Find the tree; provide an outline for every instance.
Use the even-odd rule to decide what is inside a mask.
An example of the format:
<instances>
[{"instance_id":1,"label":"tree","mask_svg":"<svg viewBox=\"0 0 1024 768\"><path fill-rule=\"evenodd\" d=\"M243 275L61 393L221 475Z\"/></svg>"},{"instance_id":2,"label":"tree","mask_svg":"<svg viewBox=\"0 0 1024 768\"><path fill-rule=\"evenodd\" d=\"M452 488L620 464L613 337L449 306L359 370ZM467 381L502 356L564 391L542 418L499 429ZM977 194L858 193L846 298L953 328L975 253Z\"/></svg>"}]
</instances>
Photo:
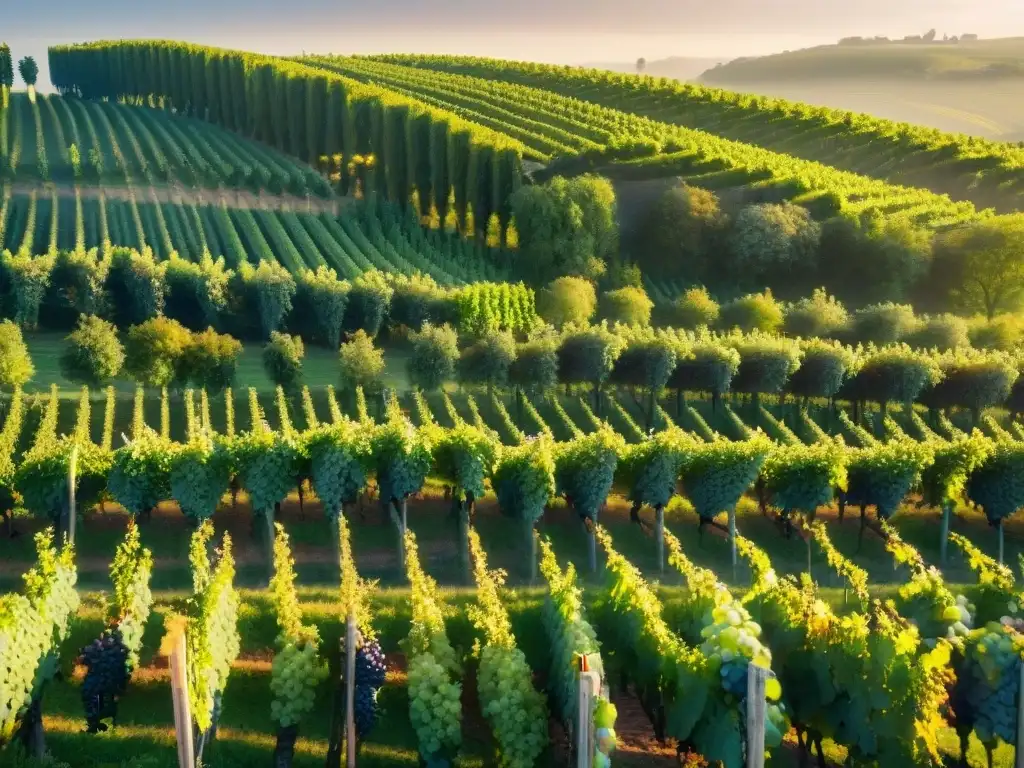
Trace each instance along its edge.
<instances>
[{"instance_id":1,"label":"tree","mask_svg":"<svg viewBox=\"0 0 1024 768\"><path fill-rule=\"evenodd\" d=\"M535 280L541 281L565 274L596 277L603 273L607 260L617 251L618 233L615 218L616 201L613 187L607 179L591 175L584 175L568 179L559 175L544 185L523 186L513 194L510 203L515 220L519 244L519 261Z\"/></svg>"},{"instance_id":2,"label":"tree","mask_svg":"<svg viewBox=\"0 0 1024 768\"><path fill-rule=\"evenodd\" d=\"M603 325L586 328L572 329L562 337L558 350L558 368L561 381L568 383L588 383L593 386L595 407L600 413L600 389L609 377L619 356L625 345L624 340Z\"/></svg>"},{"instance_id":3,"label":"tree","mask_svg":"<svg viewBox=\"0 0 1024 768\"><path fill-rule=\"evenodd\" d=\"M165 387L180 378L183 357L191 342L191 333L177 321L159 316L129 328L125 344L125 372L142 386L153 387Z\"/></svg>"},{"instance_id":4,"label":"tree","mask_svg":"<svg viewBox=\"0 0 1024 768\"><path fill-rule=\"evenodd\" d=\"M223 257L216 260L207 252L199 262L193 262L172 253L170 258L162 264L164 271L164 314L180 322L191 330L198 331L217 324L226 305L227 289L232 273L225 265Z\"/></svg>"},{"instance_id":5,"label":"tree","mask_svg":"<svg viewBox=\"0 0 1024 768\"><path fill-rule=\"evenodd\" d=\"M242 351L242 344L230 335L217 333L212 327L207 330L193 334L190 343L184 352L179 371L179 381L186 381L193 386L213 392L220 392L234 385L238 359Z\"/></svg>"},{"instance_id":6,"label":"tree","mask_svg":"<svg viewBox=\"0 0 1024 768\"><path fill-rule=\"evenodd\" d=\"M769 289L762 293L744 296L727 303L722 307L718 324L725 330L739 329L745 332L759 331L774 332L782 325L784 318L782 306L773 296Z\"/></svg>"},{"instance_id":7,"label":"tree","mask_svg":"<svg viewBox=\"0 0 1024 768\"><path fill-rule=\"evenodd\" d=\"M341 344L339 352L340 376L343 387L351 391L359 387L371 392L379 390L381 385L381 379L385 366L383 351L375 347L372 338L361 328L346 342Z\"/></svg>"},{"instance_id":8,"label":"tree","mask_svg":"<svg viewBox=\"0 0 1024 768\"><path fill-rule=\"evenodd\" d=\"M808 277L813 276L821 231L819 225L811 217L807 209L790 203L778 204L762 204L745 207L735 218L729 236L728 274L739 276L749 284L757 285L766 283L794 291L802 291Z\"/></svg>"},{"instance_id":9,"label":"tree","mask_svg":"<svg viewBox=\"0 0 1024 768\"><path fill-rule=\"evenodd\" d=\"M722 247L729 219L721 210L719 197L713 192L702 188L683 185L667 190L646 214L634 237L637 260L643 269L660 277L697 282L705 282L712 273L713 260Z\"/></svg>"},{"instance_id":10,"label":"tree","mask_svg":"<svg viewBox=\"0 0 1024 768\"><path fill-rule=\"evenodd\" d=\"M388 320L390 328L404 326L412 330L420 330L426 322L443 322L446 318L441 317L443 310L442 305L444 292L431 276L417 274L409 276L404 275L392 276L393 293L388 310Z\"/></svg>"},{"instance_id":11,"label":"tree","mask_svg":"<svg viewBox=\"0 0 1024 768\"><path fill-rule=\"evenodd\" d=\"M922 318L918 327L908 336L907 340L911 347L929 349L933 348L944 351L970 346L969 327L966 319L946 313Z\"/></svg>"},{"instance_id":12,"label":"tree","mask_svg":"<svg viewBox=\"0 0 1024 768\"><path fill-rule=\"evenodd\" d=\"M686 290L676 301L674 306L675 310L676 322L685 329L692 330L702 326L711 327L717 322L720 312L720 306L710 295L705 287L699 286Z\"/></svg>"},{"instance_id":13,"label":"tree","mask_svg":"<svg viewBox=\"0 0 1024 768\"><path fill-rule=\"evenodd\" d=\"M376 270L369 270L353 280L349 294L343 329L350 333L362 329L372 338L376 337L382 326L394 293L391 284L391 277Z\"/></svg>"},{"instance_id":14,"label":"tree","mask_svg":"<svg viewBox=\"0 0 1024 768\"><path fill-rule=\"evenodd\" d=\"M516 387L517 393L541 394L554 388L558 381L558 365L557 344L554 338L547 336L539 336L519 345L509 371L509 382Z\"/></svg>"},{"instance_id":15,"label":"tree","mask_svg":"<svg viewBox=\"0 0 1024 768\"><path fill-rule=\"evenodd\" d=\"M264 346L262 353L263 366L269 378L276 386L280 386L287 391L295 391L302 379L302 362L304 355L304 346L300 337L272 331L269 342Z\"/></svg>"},{"instance_id":16,"label":"tree","mask_svg":"<svg viewBox=\"0 0 1024 768\"><path fill-rule=\"evenodd\" d=\"M504 387L508 382L510 369L516 358L517 349L515 340L511 333L503 331L496 331L485 335L473 344L462 351L458 367L460 381L470 384L486 385L489 392L495 387Z\"/></svg>"},{"instance_id":17,"label":"tree","mask_svg":"<svg viewBox=\"0 0 1024 768\"><path fill-rule=\"evenodd\" d=\"M13 86L13 60L9 46L5 43L0 44L0 108L6 107L7 101L8 93Z\"/></svg>"},{"instance_id":18,"label":"tree","mask_svg":"<svg viewBox=\"0 0 1024 768\"><path fill-rule=\"evenodd\" d=\"M125 362L125 353L114 325L98 317L82 315L79 320L77 327L66 339L66 345L60 359L60 367L63 376L73 382L93 387L104 386L118 376Z\"/></svg>"},{"instance_id":19,"label":"tree","mask_svg":"<svg viewBox=\"0 0 1024 768\"><path fill-rule=\"evenodd\" d=\"M259 322L257 331L262 338L270 339L272 334L281 328L285 318L292 309L296 288L295 279L279 262L263 260L255 267L244 261L239 264L231 283L234 302L238 305L234 314L246 318L257 317Z\"/></svg>"},{"instance_id":20,"label":"tree","mask_svg":"<svg viewBox=\"0 0 1024 768\"><path fill-rule=\"evenodd\" d=\"M631 286L605 292L601 298L601 313L603 318L611 322L619 322L630 325L641 326L646 326L650 324L652 312L654 305L644 289Z\"/></svg>"},{"instance_id":21,"label":"tree","mask_svg":"<svg viewBox=\"0 0 1024 768\"><path fill-rule=\"evenodd\" d=\"M440 388L454 377L456 361L459 357L458 340L457 334L449 325L435 326L426 324L421 331L410 335L412 351L407 363L408 375L413 386L425 391L433 391Z\"/></svg>"},{"instance_id":22,"label":"tree","mask_svg":"<svg viewBox=\"0 0 1024 768\"><path fill-rule=\"evenodd\" d=\"M295 325L301 329L306 339L317 342L330 349L335 349L339 346L348 301L349 283L339 279L336 272L325 265L321 265L316 271L304 270L299 273L296 284L295 310L293 314Z\"/></svg>"},{"instance_id":23,"label":"tree","mask_svg":"<svg viewBox=\"0 0 1024 768\"><path fill-rule=\"evenodd\" d=\"M34 376L35 370L20 328L12 321L0 321L0 387L12 389L24 385Z\"/></svg>"},{"instance_id":24,"label":"tree","mask_svg":"<svg viewBox=\"0 0 1024 768\"><path fill-rule=\"evenodd\" d=\"M855 343L883 345L903 340L915 329L917 322L912 307L908 305L895 304L889 303L872 305L859 309L854 313L850 330L851 340Z\"/></svg>"},{"instance_id":25,"label":"tree","mask_svg":"<svg viewBox=\"0 0 1024 768\"><path fill-rule=\"evenodd\" d=\"M140 252L131 249L118 247L113 249L106 277L106 288L113 321L120 329L140 324L163 312L166 266L155 261L151 250L147 248Z\"/></svg>"},{"instance_id":26,"label":"tree","mask_svg":"<svg viewBox=\"0 0 1024 768\"><path fill-rule=\"evenodd\" d=\"M34 90L38 74L38 65L32 56L27 56L18 61L18 69L21 76L30 93Z\"/></svg>"},{"instance_id":27,"label":"tree","mask_svg":"<svg viewBox=\"0 0 1024 768\"><path fill-rule=\"evenodd\" d=\"M962 228L954 229L943 235L937 240L932 282L935 288L945 294L955 307L969 313L982 312L990 319L1000 312L1011 312L1019 308L1024 297L1024 261L1020 258L1024 249L1024 217L1006 216L977 222Z\"/></svg>"},{"instance_id":28,"label":"tree","mask_svg":"<svg viewBox=\"0 0 1024 768\"><path fill-rule=\"evenodd\" d=\"M647 63L645 57L639 57L636 62L636 70L638 74L642 74L646 69Z\"/></svg>"},{"instance_id":29,"label":"tree","mask_svg":"<svg viewBox=\"0 0 1024 768\"><path fill-rule=\"evenodd\" d=\"M584 324L592 318L597 308L597 297L593 282L580 277L564 276L551 282L547 287L540 290L537 295L537 312L547 322L558 327L568 324Z\"/></svg>"},{"instance_id":30,"label":"tree","mask_svg":"<svg viewBox=\"0 0 1024 768\"><path fill-rule=\"evenodd\" d=\"M20 252L16 256L5 250L0 256L0 307L5 315L26 329L35 329L38 324L40 307L50 283L55 257L51 255L35 256Z\"/></svg>"},{"instance_id":31,"label":"tree","mask_svg":"<svg viewBox=\"0 0 1024 768\"><path fill-rule=\"evenodd\" d=\"M822 288L817 288L810 298L806 297L786 307L783 329L787 335L808 338L829 337L845 329L849 321L849 315L846 309L835 297L830 295Z\"/></svg>"}]
</instances>

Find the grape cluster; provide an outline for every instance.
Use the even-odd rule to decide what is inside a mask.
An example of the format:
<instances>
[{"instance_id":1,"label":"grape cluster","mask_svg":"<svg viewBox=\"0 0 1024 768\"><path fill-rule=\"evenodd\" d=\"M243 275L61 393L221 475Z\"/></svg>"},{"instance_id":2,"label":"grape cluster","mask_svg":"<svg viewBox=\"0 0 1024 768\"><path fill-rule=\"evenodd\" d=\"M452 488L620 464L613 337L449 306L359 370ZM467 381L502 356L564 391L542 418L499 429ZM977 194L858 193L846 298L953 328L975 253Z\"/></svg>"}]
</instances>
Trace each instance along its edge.
<instances>
[{"instance_id":1,"label":"grape cluster","mask_svg":"<svg viewBox=\"0 0 1024 768\"><path fill-rule=\"evenodd\" d=\"M274 697L271 703L271 718L283 728L299 724L304 715L313 710L317 686L326 676L327 669L318 661L317 646L315 641L288 642L278 653L273 660L270 686Z\"/></svg>"},{"instance_id":2,"label":"grape cluster","mask_svg":"<svg viewBox=\"0 0 1024 768\"><path fill-rule=\"evenodd\" d=\"M410 719L417 734L422 755L433 756L440 753L446 748L457 750L461 740L461 685L451 682L449 671L436 660L432 653L423 653L410 660L408 677L410 700Z\"/></svg>"},{"instance_id":3,"label":"grape cluster","mask_svg":"<svg viewBox=\"0 0 1024 768\"><path fill-rule=\"evenodd\" d=\"M355 666L355 686L366 686L377 689L383 686L386 676L386 668L385 657L377 640L371 640L363 643L357 652Z\"/></svg>"},{"instance_id":4,"label":"grape cluster","mask_svg":"<svg viewBox=\"0 0 1024 768\"><path fill-rule=\"evenodd\" d=\"M969 648L961 674L961 682L966 684L966 703L974 716L975 732L982 743L990 744L999 739L1009 744L1015 744L1016 734L1017 700L1021 664L1024 651L1024 636L1018 631L1024 622L1007 617L1000 623L991 622Z\"/></svg>"},{"instance_id":5,"label":"grape cluster","mask_svg":"<svg viewBox=\"0 0 1024 768\"><path fill-rule=\"evenodd\" d=\"M124 643L119 629L114 627L104 631L103 635L81 650L81 662L87 669L81 692L89 733L95 733L107 730L107 726L100 721L107 717L116 719L117 697L123 694L130 676L129 651Z\"/></svg>"},{"instance_id":6,"label":"grape cluster","mask_svg":"<svg viewBox=\"0 0 1024 768\"><path fill-rule=\"evenodd\" d=\"M386 674L385 658L377 639L364 640L356 652L355 667L355 694L354 715L357 734L361 740L371 732L377 721L377 691L384 685Z\"/></svg>"}]
</instances>

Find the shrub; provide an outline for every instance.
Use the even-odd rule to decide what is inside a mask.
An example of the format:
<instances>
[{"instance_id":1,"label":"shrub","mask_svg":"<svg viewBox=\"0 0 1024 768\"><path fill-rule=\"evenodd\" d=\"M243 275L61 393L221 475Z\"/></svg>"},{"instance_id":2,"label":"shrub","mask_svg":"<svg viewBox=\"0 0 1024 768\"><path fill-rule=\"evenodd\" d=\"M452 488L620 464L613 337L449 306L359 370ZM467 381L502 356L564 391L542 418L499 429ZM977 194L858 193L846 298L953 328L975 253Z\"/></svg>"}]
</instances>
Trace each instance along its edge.
<instances>
[{"instance_id":1,"label":"shrub","mask_svg":"<svg viewBox=\"0 0 1024 768\"><path fill-rule=\"evenodd\" d=\"M726 330L738 329L747 333L755 331L774 332L780 328L784 318L782 306L772 295L770 289L760 294L751 294L731 301L722 306L719 321L719 325Z\"/></svg>"},{"instance_id":2,"label":"shrub","mask_svg":"<svg viewBox=\"0 0 1024 768\"><path fill-rule=\"evenodd\" d=\"M817 288L811 296L790 304L785 309L785 317L782 329L787 335L806 338L831 337L845 329L849 321L849 315L842 303L821 288Z\"/></svg>"},{"instance_id":3,"label":"shrub","mask_svg":"<svg viewBox=\"0 0 1024 768\"><path fill-rule=\"evenodd\" d=\"M274 384L290 391L294 391L303 379L302 364L304 356L304 346L300 337L272 331L269 342L264 346L262 353L262 362L267 375Z\"/></svg>"},{"instance_id":4,"label":"shrub","mask_svg":"<svg viewBox=\"0 0 1024 768\"><path fill-rule=\"evenodd\" d=\"M542 336L518 345L515 358L509 368L509 380L511 384L524 391L532 393L543 393L555 387L558 381L558 364L557 343L553 338Z\"/></svg>"},{"instance_id":5,"label":"shrub","mask_svg":"<svg viewBox=\"0 0 1024 768\"><path fill-rule=\"evenodd\" d=\"M52 270L55 260L55 256L33 256L26 254L15 255L5 250L0 256L0 303L4 315L25 329L35 329L39 322L40 307L50 283Z\"/></svg>"},{"instance_id":6,"label":"shrub","mask_svg":"<svg viewBox=\"0 0 1024 768\"><path fill-rule=\"evenodd\" d=\"M227 301L227 286L233 273L227 269L223 257L215 260L207 253L198 264L179 257L176 253L172 253L171 258L164 263L165 297L164 313L194 331L218 325L221 313L225 309Z\"/></svg>"},{"instance_id":7,"label":"shrub","mask_svg":"<svg viewBox=\"0 0 1024 768\"><path fill-rule=\"evenodd\" d=\"M515 340L510 332L497 331L486 335L462 351L459 363L459 377L464 383L484 385L490 390L495 386L502 387L508 383L510 369L516 358L517 350Z\"/></svg>"},{"instance_id":8,"label":"shrub","mask_svg":"<svg viewBox=\"0 0 1024 768\"><path fill-rule=\"evenodd\" d=\"M456 362L459 356L458 339L456 332L449 325L435 326L428 324L420 331L410 335L412 350L407 365L410 380L415 387L427 391L437 390L454 377Z\"/></svg>"},{"instance_id":9,"label":"shrub","mask_svg":"<svg viewBox=\"0 0 1024 768\"><path fill-rule=\"evenodd\" d=\"M850 348L837 342L820 339L808 339L801 343L802 356L800 366L790 377L787 390L798 397L831 399L837 395L856 364L855 354Z\"/></svg>"},{"instance_id":10,"label":"shrub","mask_svg":"<svg viewBox=\"0 0 1024 768\"><path fill-rule=\"evenodd\" d=\"M375 347L371 338L364 330L360 329L353 334L350 339L341 345L339 351L340 377L343 388L354 391L358 386L369 392L374 392L380 389L382 376L385 366L383 351Z\"/></svg>"},{"instance_id":11,"label":"shrub","mask_svg":"<svg viewBox=\"0 0 1024 768\"><path fill-rule=\"evenodd\" d=\"M675 302L675 312L676 322L683 328L692 330L701 326L712 327L717 323L720 313L720 306L710 295L705 287L699 286L690 289L683 293Z\"/></svg>"},{"instance_id":12,"label":"shrub","mask_svg":"<svg viewBox=\"0 0 1024 768\"><path fill-rule=\"evenodd\" d=\"M800 367L801 351L799 345L791 340L759 333L748 335L731 337L727 342L739 353L740 362L731 386L733 391L758 395L763 394L779 394L784 390L790 378Z\"/></svg>"},{"instance_id":13,"label":"shrub","mask_svg":"<svg viewBox=\"0 0 1024 768\"><path fill-rule=\"evenodd\" d=\"M190 343L184 351L179 372L179 378L193 386L213 392L220 392L234 385L238 359L242 351L242 344L230 335L217 333L212 327L207 330L193 334Z\"/></svg>"},{"instance_id":14,"label":"shrub","mask_svg":"<svg viewBox=\"0 0 1024 768\"><path fill-rule=\"evenodd\" d=\"M946 353L939 362L943 378L921 398L930 407L946 408L951 406L967 408L976 416L984 409L1003 404L1008 398L1019 374L1015 361L1006 353L973 351L968 353L962 351Z\"/></svg>"},{"instance_id":15,"label":"shrub","mask_svg":"<svg viewBox=\"0 0 1024 768\"><path fill-rule=\"evenodd\" d=\"M969 333L971 344L977 348L1006 351L1010 351L1020 344L1022 333L1022 325L1018 315L1004 314L997 316L990 320L982 318L970 327Z\"/></svg>"},{"instance_id":16,"label":"shrub","mask_svg":"<svg viewBox=\"0 0 1024 768\"><path fill-rule=\"evenodd\" d=\"M715 193L705 189L683 185L666 191L646 215L637 235L637 250L644 269L662 277L692 281L706 280L710 272L710 262L714 254L721 250L729 218L721 210L719 200Z\"/></svg>"},{"instance_id":17,"label":"shrub","mask_svg":"<svg viewBox=\"0 0 1024 768\"><path fill-rule=\"evenodd\" d=\"M20 328L14 322L6 321L0 321L0 386L7 388L13 388L21 386L28 382L34 376L35 370Z\"/></svg>"},{"instance_id":18,"label":"shrub","mask_svg":"<svg viewBox=\"0 0 1024 768\"><path fill-rule=\"evenodd\" d=\"M597 308L597 297L593 283L588 280L577 277L565 276L555 280L537 293L537 310L542 319L557 327L569 324L585 325L594 315Z\"/></svg>"},{"instance_id":19,"label":"shrub","mask_svg":"<svg viewBox=\"0 0 1024 768\"><path fill-rule=\"evenodd\" d=\"M923 318L916 329L906 337L907 343L913 347L927 349L935 348L942 352L969 346L970 342L968 322L962 318L948 313L937 315L927 316Z\"/></svg>"},{"instance_id":20,"label":"shrub","mask_svg":"<svg viewBox=\"0 0 1024 768\"><path fill-rule=\"evenodd\" d=\"M680 355L676 367L668 381L668 387L681 392L707 392L715 402L723 395L729 392L732 381L740 365L740 354L733 348L716 339L697 341L686 353Z\"/></svg>"},{"instance_id":21,"label":"shrub","mask_svg":"<svg viewBox=\"0 0 1024 768\"><path fill-rule=\"evenodd\" d=\"M96 316L81 316L77 327L66 339L66 344L60 359L60 367L63 376L73 382L93 387L99 387L108 383L118 376L125 362L125 353L115 327L110 323Z\"/></svg>"},{"instance_id":22,"label":"shrub","mask_svg":"<svg viewBox=\"0 0 1024 768\"><path fill-rule=\"evenodd\" d=\"M296 294L293 324L307 340L313 341L331 349L337 349L340 343L350 287L348 282L339 279L335 271L322 264L316 271L304 270L299 274L296 283Z\"/></svg>"},{"instance_id":23,"label":"shrub","mask_svg":"<svg viewBox=\"0 0 1024 768\"><path fill-rule=\"evenodd\" d=\"M912 306L889 303L875 304L859 309L854 313L850 330L851 340L856 343L883 345L901 341L915 329L917 323Z\"/></svg>"},{"instance_id":24,"label":"shrub","mask_svg":"<svg viewBox=\"0 0 1024 768\"><path fill-rule=\"evenodd\" d=\"M59 251L54 262L47 291L43 301L42 323L45 327L67 329L73 328L81 315L108 315L107 299L104 287L109 263L96 248L86 251Z\"/></svg>"},{"instance_id":25,"label":"shrub","mask_svg":"<svg viewBox=\"0 0 1024 768\"><path fill-rule=\"evenodd\" d=\"M807 209L790 203L777 204L761 204L749 206L740 211L733 222L729 236L730 267L733 274L740 276L742 282L756 284L787 279L800 281L814 269L821 232L820 227L811 217Z\"/></svg>"},{"instance_id":26,"label":"shrub","mask_svg":"<svg viewBox=\"0 0 1024 768\"><path fill-rule=\"evenodd\" d=\"M114 248L109 259L110 266L107 272L106 285L112 320L120 328L142 324L161 313L164 308L165 273L166 267L155 260L152 251L147 248L140 252L125 248Z\"/></svg>"},{"instance_id":27,"label":"shrub","mask_svg":"<svg viewBox=\"0 0 1024 768\"><path fill-rule=\"evenodd\" d=\"M125 372L143 387L164 387L181 378L180 374L184 355L191 342L191 333L177 321L159 316L129 328L125 344Z\"/></svg>"},{"instance_id":28,"label":"shrub","mask_svg":"<svg viewBox=\"0 0 1024 768\"><path fill-rule=\"evenodd\" d=\"M438 316L442 313L440 305L444 297L444 292L431 277L422 275L399 276L393 283L394 291L388 311L389 324L394 327L404 326L415 331L420 330L425 323L445 319Z\"/></svg>"},{"instance_id":29,"label":"shrub","mask_svg":"<svg viewBox=\"0 0 1024 768\"><path fill-rule=\"evenodd\" d=\"M364 273L351 282L343 329L347 332L352 333L360 329L365 331L369 337L373 338L377 336L383 324L394 292L390 284L392 279L378 271L373 270Z\"/></svg>"},{"instance_id":30,"label":"shrub","mask_svg":"<svg viewBox=\"0 0 1024 768\"><path fill-rule=\"evenodd\" d=\"M938 363L931 354L916 351L902 343L874 351L867 355L858 371L843 390L851 400L877 402L884 408L890 402L908 404L916 400L921 393L938 383L943 376Z\"/></svg>"},{"instance_id":31,"label":"shrub","mask_svg":"<svg viewBox=\"0 0 1024 768\"><path fill-rule=\"evenodd\" d=\"M562 336L558 349L558 368L561 381L568 383L590 383L597 389L607 380L619 355L624 347L623 339L603 325L579 328L571 328Z\"/></svg>"},{"instance_id":32,"label":"shrub","mask_svg":"<svg viewBox=\"0 0 1024 768\"><path fill-rule=\"evenodd\" d=\"M601 311L603 318L611 322L620 322L628 325L645 326L650 324L651 316L654 305L643 288L631 287L625 287L605 292L601 298Z\"/></svg>"},{"instance_id":33,"label":"shrub","mask_svg":"<svg viewBox=\"0 0 1024 768\"><path fill-rule=\"evenodd\" d=\"M278 262L260 261L256 268L245 262L239 264L233 283L235 287L234 291L242 308L235 314L244 314L243 320L251 323L251 318L255 316L259 319L259 331L262 338L268 339L282 327L285 318L292 309L296 288L295 278Z\"/></svg>"}]
</instances>

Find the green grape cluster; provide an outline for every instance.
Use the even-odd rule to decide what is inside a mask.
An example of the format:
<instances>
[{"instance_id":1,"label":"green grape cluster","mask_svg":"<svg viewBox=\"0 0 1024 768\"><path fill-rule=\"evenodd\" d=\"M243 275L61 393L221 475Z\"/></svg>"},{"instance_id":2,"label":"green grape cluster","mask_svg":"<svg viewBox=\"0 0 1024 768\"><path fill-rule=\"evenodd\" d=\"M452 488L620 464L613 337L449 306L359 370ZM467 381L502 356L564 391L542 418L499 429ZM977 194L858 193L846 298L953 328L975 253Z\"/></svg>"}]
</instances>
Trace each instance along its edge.
<instances>
[{"instance_id":1,"label":"green grape cluster","mask_svg":"<svg viewBox=\"0 0 1024 768\"><path fill-rule=\"evenodd\" d=\"M757 433L750 440L735 442L721 440L697 446L687 456L681 471L681 479L685 493L702 519L710 520L720 513L733 510L742 495L755 480L766 457L771 452L772 444L763 434Z\"/></svg>"},{"instance_id":2,"label":"green grape cluster","mask_svg":"<svg viewBox=\"0 0 1024 768\"><path fill-rule=\"evenodd\" d=\"M461 740L461 684L452 681L450 671L429 652L414 657L409 661L408 678L410 701L410 720L417 735L421 755L429 762L441 755L451 756L457 753Z\"/></svg>"},{"instance_id":3,"label":"green grape cluster","mask_svg":"<svg viewBox=\"0 0 1024 768\"><path fill-rule=\"evenodd\" d=\"M1024 507L1024 443L998 441L985 461L969 478L967 484L967 492L970 499L982 507L990 523L995 525Z\"/></svg>"},{"instance_id":4,"label":"green grape cluster","mask_svg":"<svg viewBox=\"0 0 1024 768\"><path fill-rule=\"evenodd\" d=\"M291 436L258 428L237 438L233 446L234 461L242 485L248 493L254 510L262 514L273 513L276 504L284 500L295 486L301 457L300 448Z\"/></svg>"},{"instance_id":5,"label":"green grape cluster","mask_svg":"<svg viewBox=\"0 0 1024 768\"><path fill-rule=\"evenodd\" d=\"M370 462L370 446L367 434L357 423L346 420L340 420L328 425L319 426L306 434L305 449L310 458L312 483L317 495L321 500L329 517L334 518L340 515L343 504L354 502L365 486Z\"/></svg>"},{"instance_id":6,"label":"green grape cluster","mask_svg":"<svg viewBox=\"0 0 1024 768\"><path fill-rule=\"evenodd\" d=\"M1017 705L1021 665L1024 661L1024 635L1020 631L1020 621L1005 619L1001 623L993 622L972 633L961 669L958 684L964 688L963 699L970 711L969 716L973 723L975 734L984 745L991 746L999 740L1012 745L1016 745Z\"/></svg>"},{"instance_id":7,"label":"green grape cluster","mask_svg":"<svg viewBox=\"0 0 1024 768\"><path fill-rule=\"evenodd\" d=\"M171 497L177 501L183 513L197 521L208 519L213 515L231 481L232 472L230 449L223 440L200 437L184 445L174 445L171 450L169 480Z\"/></svg>"},{"instance_id":8,"label":"green grape cluster","mask_svg":"<svg viewBox=\"0 0 1024 768\"><path fill-rule=\"evenodd\" d=\"M127 445L115 451L111 470L108 480L108 488L114 499L133 515L150 511L162 500L170 497L170 481L171 447L168 441L146 428Z\"/></svg>"},{"instance_id":9,"label":"green grape cluster","mask_svg":"<svg viewBox=\"0 0 1024 768\"><path fill-rule=\"evenodd\" d=\"M150 612L153 600L150 584L153 562L151 552L141 546L138 526L130 522L125 537L118 547L111 565L111 578L114 586L113 617L121 633L122 641L128 651L128 663L131 670L138 666L144 631Z\"/></svg>"},{"instance_id":10,"label":"green grape cluster","mask_svg":"<svg viewBox=\"0 0 1024 768\"><path fill-rule=\"evenodd\" d=\"M553 441L544 436L526 440L522 445L501 448L492 479L492 484L498 499L499 507L504 514L528 521L531 525L542 516L546 505L555 493L555 462Z\"/></svg>"},{"instance_id":11,"label":"green grape cluster","mask_svg":"<svg viewBox=\"0 0 1024 768\"><path fill-rule=\"evenodd\" d=\"M314 630L311 637L305 640L288 640L276 654L272 663L270 688L274 698L271 703L271 717L283 729L300 723L314 708L317 686L327 677L327 667L319 660L318 649L319 640Z\"/></svg>"},{"instance_id":12,"label":"green grape cluster","mask_svg":"<svg viewBox=\"0 0 1024 768\"><path fill-rule=\"evenodd\" d=\"M478 684L483 713L490 723L499 747L501 764L510 768L527 768L534 765L548 741L547 714L544 697L533 687L531 670L522 651L517 648L507 611L498 591L504 575L488 571L485 553L476 530L471 530L469 538L478 593L478 605L471 608L470 618L485 637L479 652Z\"/></svg>"}]
</instances>

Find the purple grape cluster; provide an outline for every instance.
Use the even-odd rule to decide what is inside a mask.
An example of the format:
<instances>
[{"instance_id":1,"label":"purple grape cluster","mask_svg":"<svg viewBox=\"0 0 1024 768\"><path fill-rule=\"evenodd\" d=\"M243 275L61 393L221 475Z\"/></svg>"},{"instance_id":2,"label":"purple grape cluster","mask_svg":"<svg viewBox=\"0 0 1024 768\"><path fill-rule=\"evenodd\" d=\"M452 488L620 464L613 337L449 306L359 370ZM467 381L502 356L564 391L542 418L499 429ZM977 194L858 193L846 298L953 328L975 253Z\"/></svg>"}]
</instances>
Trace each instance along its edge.
<instances>
[{"instance_id":1,"label":"purple grape cluster","mask_svg":"<svg viewBox=\"0 0 1024 768\"><path fill-rule=\"evenodd\" d=\"M386 666L385 657L378 642L373 640L364 643L357 653L355 665L355 686L367 686L376 690L383 686L386 675Z\"/></svg>"},{"instance_id":2,"label":"purple grape cluster","mask_svg":"<svg viewBox=\"0 0 1024 768\"><path fill-rule=\"evenodd\" d=\"M129 652L123 641L120 630L115 627L107 630L89 645L82 649L80 661L87 669L81 692L89 733L95 733L108 730L102 720L108 717L116 719L117 697L123 694L130 677Z\"/></svg>"},{"instance_id":3,"label":"purple grape cluster","mask_svg":"<svg viewBox=\"0 0 1024 768\"><path fill-rule=\"evenodd\" d=\"M360 740L365 739L376 725L378 715L377 706L377 689L364 685L357 685L355 689L354 702L354 719L357 735Z\"/></svg>"}]
</instances>

